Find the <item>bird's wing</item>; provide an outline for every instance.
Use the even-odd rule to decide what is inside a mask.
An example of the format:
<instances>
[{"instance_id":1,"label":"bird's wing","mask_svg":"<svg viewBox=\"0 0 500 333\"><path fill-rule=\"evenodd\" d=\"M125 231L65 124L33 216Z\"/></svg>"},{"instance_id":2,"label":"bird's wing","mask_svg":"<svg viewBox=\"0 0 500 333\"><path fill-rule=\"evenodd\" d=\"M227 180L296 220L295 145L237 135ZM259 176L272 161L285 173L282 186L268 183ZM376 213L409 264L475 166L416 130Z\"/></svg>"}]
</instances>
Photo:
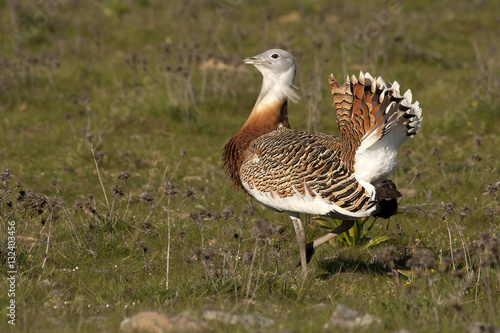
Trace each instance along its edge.
<instances>
[{"instance_id":1,"label":"bird's wing","mask_svg":"<svg viewBox=\"0 0 500 333\"><path fill-rule=\"evenodd\" d=\"M253 141L249 148L240 170L241 181L247 192L257 200L270 208L280 211L326 215L336 218L351 219L372 215L377 209L375 199L375 188L370 184L359 181L341 160L339 152L328 149L317 139L315 133L303 132L282 128L278 129L262 136Z\"/></svg>"},{"instance_id":2,"label":"bird's wing","mask_svg":"<svg viewBox=\"0 0 500 333\"><path fill-rule=\"evenodd\" d=\"M363 74L362 71L357 79L354 75L342 85L338 84L333 75L329 76L329 82L334 101L340 136L339 142L342 159L352 172L354 170L355 156L358 150L367 150L383 137L392 132L389 145L396 150L409 139L415 135L420 128L422 119L421 112L418 102L411 104L412 96L410 89L401 97L399 90L399 84L395 82L391 84L386 82L380 77L375 79L369 73Z\"/></svg>"}]
</instances>

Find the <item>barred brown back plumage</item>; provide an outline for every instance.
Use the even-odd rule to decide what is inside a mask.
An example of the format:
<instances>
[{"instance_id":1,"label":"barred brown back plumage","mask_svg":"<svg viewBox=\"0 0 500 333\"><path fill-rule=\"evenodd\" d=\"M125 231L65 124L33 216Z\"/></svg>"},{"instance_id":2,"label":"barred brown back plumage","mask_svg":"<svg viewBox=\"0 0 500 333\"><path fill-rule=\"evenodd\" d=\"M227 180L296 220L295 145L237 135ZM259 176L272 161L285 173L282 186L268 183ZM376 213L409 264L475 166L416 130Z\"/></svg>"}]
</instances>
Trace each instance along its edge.
<instances>
[{"instance_id":1,"label":"barred brown back plumage","mask_svg":"<svg viewBox=\"0 0 500 333\"><path fill-rule=\"evenodd\" d=\"M371 201L365 189L356 179L353 174L340 158L340 151L328 149L320 142L329 138L334 141L333 137L316 133L304 132L283 128L279 128L274 131L259 137L251 144L240 170L240 177L250 188L282 198L290 197L298 193L306 196L306 190L311 197L318 195L323 199L328 201L351 212L360 212L372 207L375 203Z\"/></svg>"}]
</instances>

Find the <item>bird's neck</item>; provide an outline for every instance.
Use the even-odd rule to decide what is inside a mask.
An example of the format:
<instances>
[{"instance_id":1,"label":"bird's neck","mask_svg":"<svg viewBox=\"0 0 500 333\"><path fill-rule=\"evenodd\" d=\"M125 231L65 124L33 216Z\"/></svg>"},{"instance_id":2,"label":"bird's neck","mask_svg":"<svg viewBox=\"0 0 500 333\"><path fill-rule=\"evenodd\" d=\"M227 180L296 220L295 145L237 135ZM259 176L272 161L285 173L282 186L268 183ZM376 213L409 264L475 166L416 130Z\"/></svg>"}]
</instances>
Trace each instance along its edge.
<instances>
[{"instance_id":1,"label":"bird's neck","mask_svg":"<svg viewBox=\"0 0 500 333\"><path fill-rule=\"evenodd\" d=\"M241 130L256 130L260 128L257 132L264 131L266 132L259 135L261 135L273 130L281 125L288 127L287 104L287 98L286 94L276 82L268 77L264 76L262 87L259 96L249 117Z\"/></svg>"},{"instance_id":2,"label":"bird's neck","mask_svg":"<svg viewBox=\"0 0 500 333\"><path fill-rule=\"evenodd\" d=\"M235 188L243 188L240 180L239 173L240 168L246 156L246 153L250 145L255 139L280 127L290 128L288 121L287 105L289 97L293 101L299 100L297 94L293 91L292 86L295 70L294 68L281 77L263 74L263 82L261 91L253 109L249 117L246 122L237 134L225 145L223 154L224 166L224 171L232 178Z\"/></svg>"},{"instance_id":3,"label":"bird's neck","mask_svg":"<svg viewBox=\"0 0 500 333\"><path fill-rule=\"evenodd\" d=\"M251 143L259 137L276 129L281 126L289 128L287 109L287 100L286 96L275 91L275 88L266 86L264 83L262 90L252 112L246 122L237 134L225 145L223 154L224 166L225 171L232 178L235 188L243 188L240 181L239 172L241 166L246 156L246 153Z\"/></svg>"},{"instance_id":4,"label":"bird's neck","mask_svg":"<svg viewBox=\"0 0 500 333\"><path fill-rule=\"evenodd\" d=\"M280 85L276 84L276 79L274 80L268 76L264 76L263 78L261 90L254 107L254 111L258 107L259 107L262 102L267 103L271 101L283 101L286 99L286 95L284 91L280 89Z\"/></svg>"}]
</instances>

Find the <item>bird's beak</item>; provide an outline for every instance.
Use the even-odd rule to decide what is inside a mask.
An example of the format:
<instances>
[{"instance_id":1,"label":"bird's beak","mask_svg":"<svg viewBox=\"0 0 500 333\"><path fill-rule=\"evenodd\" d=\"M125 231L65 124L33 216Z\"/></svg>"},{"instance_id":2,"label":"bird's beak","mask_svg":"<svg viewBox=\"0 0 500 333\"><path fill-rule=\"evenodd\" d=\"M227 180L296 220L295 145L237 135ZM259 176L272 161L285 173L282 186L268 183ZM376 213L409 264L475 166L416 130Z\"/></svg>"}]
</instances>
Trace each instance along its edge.
<instances>
[{"instance_id":1,"label":"bird's beak","mask_svg":"<svg viewBox=\"0 0 500 333\"><path fill-rule=\"evenodd\" d=\"M256 56L252 56L254 57L249 57L243 60L242 63L245 64L257 65L262 63L263 61L262 59Z\"/></svg>"}]
</instances>

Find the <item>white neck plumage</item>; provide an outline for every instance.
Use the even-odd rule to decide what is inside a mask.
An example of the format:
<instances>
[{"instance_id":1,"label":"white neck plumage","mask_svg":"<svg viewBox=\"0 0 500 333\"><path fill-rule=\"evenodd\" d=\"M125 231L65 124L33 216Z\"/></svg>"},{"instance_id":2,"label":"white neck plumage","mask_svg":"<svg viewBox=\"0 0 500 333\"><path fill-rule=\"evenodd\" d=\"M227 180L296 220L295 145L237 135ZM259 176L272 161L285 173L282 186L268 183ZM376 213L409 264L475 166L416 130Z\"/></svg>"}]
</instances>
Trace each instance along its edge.
<instances>
[{"instance_id":1,"label":"white neck plumage","mask_svg":"<svg viewBox=\"0 0 500 333\"><path fill-rule=\"evenodd\" d=\"M295 68L291 68L286 72L278 76L270 71L263 69L261 71L263 75L263 79L262 88L258 98L254 107L254 110L269 104L274 104L278 102L284 103L286 99L289 99L296 104L300 98L296 92L297 88L293 86L293 82L295 75Z\"/></svg>"}]
</instances>

